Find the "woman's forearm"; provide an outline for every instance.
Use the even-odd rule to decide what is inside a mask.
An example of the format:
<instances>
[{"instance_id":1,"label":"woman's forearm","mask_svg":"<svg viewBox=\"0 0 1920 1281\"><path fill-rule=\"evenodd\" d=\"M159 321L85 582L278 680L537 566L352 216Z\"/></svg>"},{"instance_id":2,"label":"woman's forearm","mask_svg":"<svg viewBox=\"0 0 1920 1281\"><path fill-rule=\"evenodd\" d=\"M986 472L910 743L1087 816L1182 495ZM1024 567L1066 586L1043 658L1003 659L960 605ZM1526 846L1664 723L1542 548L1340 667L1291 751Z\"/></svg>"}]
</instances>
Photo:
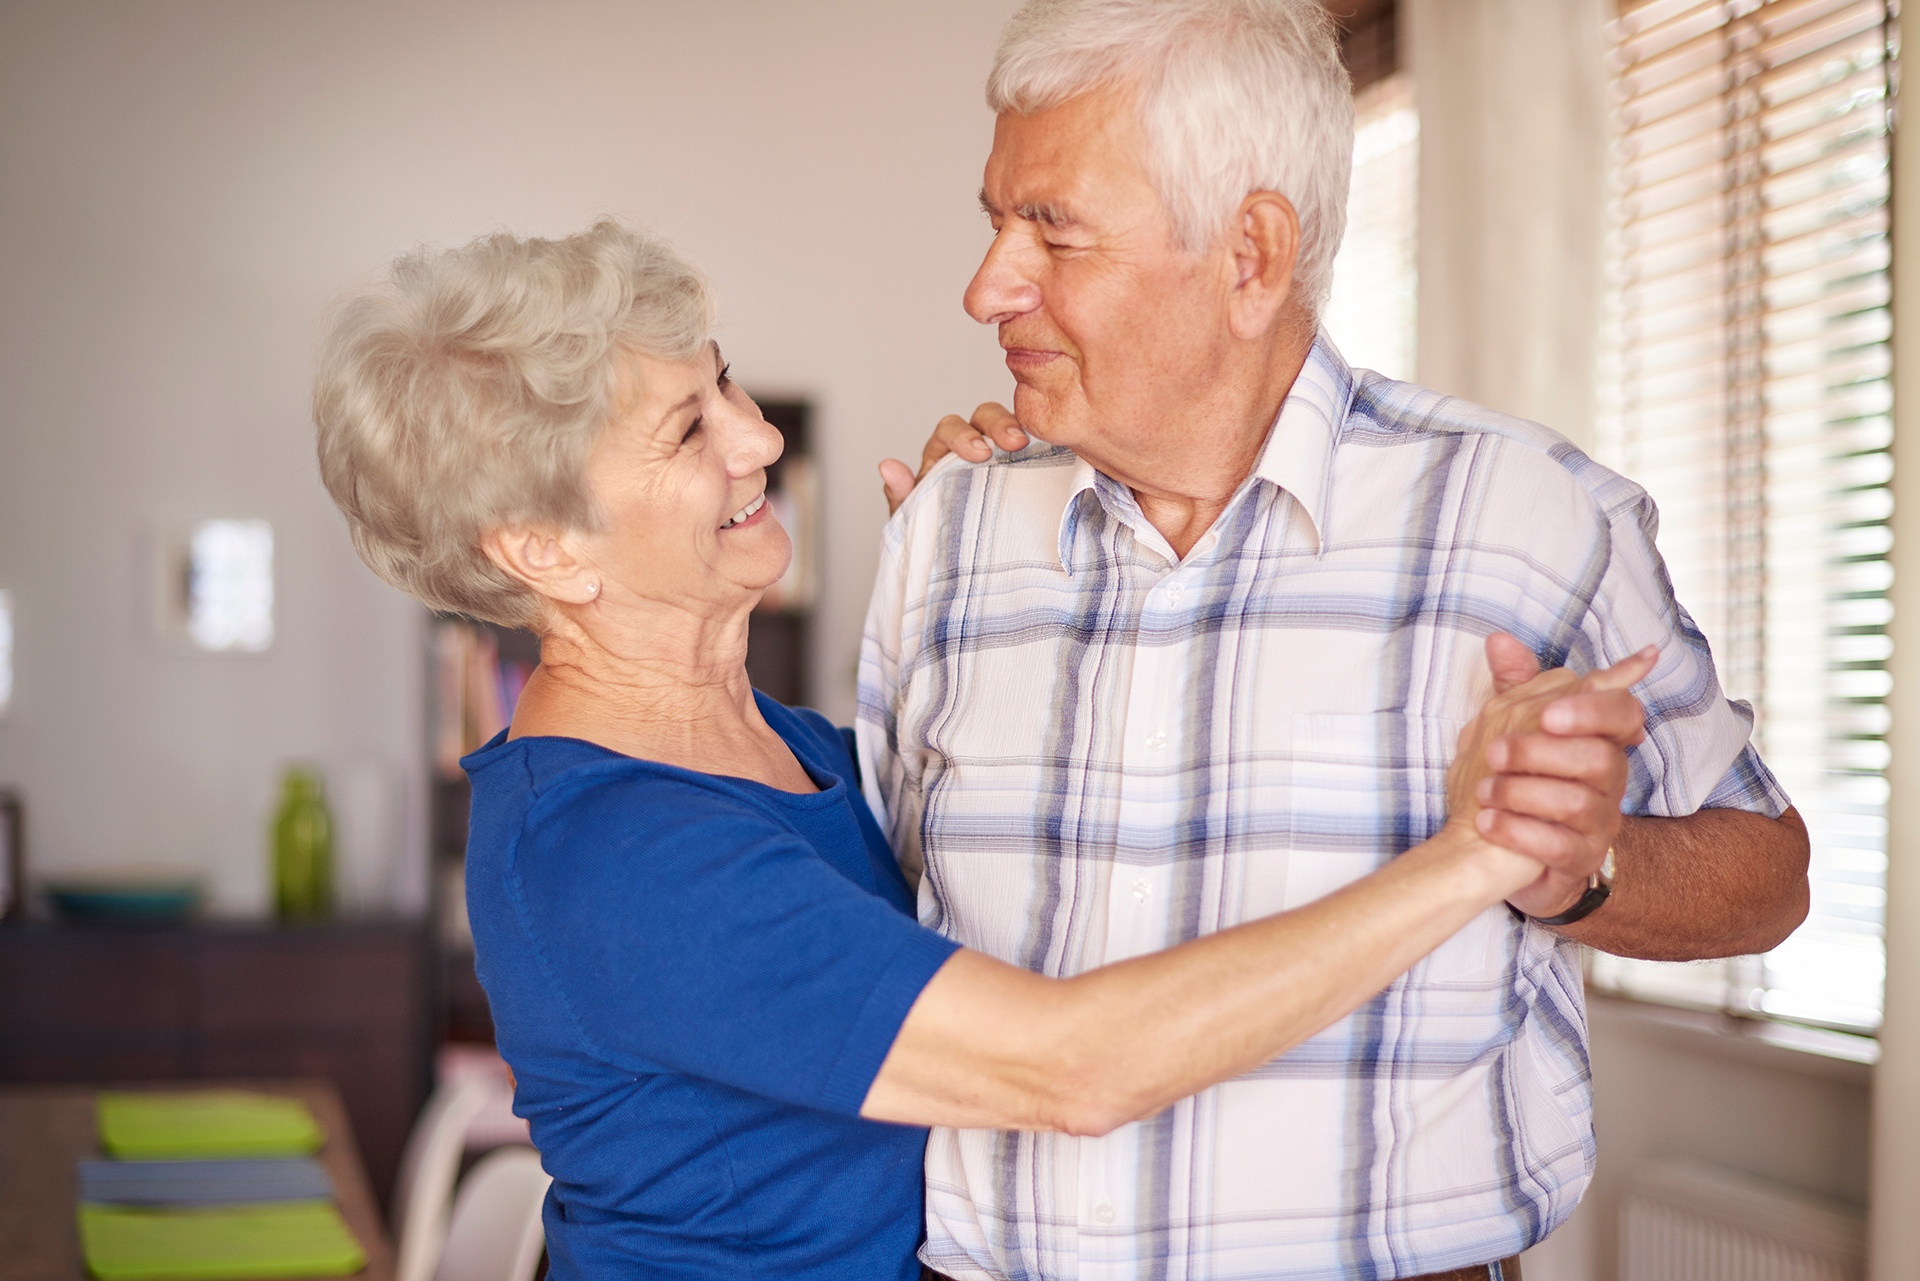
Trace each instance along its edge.
<instances>
[{"instance_id":1,"label":"woman's forearm","mask_svg":"<svg viewBox=\"0 0 1920 1281\"><path fill-rule=\"evenodd\" d=\"M1539 875L1538 864L1484 843L1456 824L1371 875L1310 904L1064 980L1049 980L974 952L958 952L929 983L915 1003L864 1103L863 1116L904 1123L1101 1133L1266 1062L1355 1009L1473 918Z\"/></svg>"}]
</instances>

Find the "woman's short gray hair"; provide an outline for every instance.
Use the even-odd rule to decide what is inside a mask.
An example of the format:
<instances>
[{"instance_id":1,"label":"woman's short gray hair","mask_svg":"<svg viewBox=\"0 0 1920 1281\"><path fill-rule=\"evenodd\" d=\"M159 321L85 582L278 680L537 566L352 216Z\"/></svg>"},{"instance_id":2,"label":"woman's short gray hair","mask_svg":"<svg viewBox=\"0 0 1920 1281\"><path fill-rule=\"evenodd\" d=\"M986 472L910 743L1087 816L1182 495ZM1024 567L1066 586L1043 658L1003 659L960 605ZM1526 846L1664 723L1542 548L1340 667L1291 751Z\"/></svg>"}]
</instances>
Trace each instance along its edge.
<instances>
[{"instance_id":1,"label":"woman's short gray hair","mask_svg":"<svg viewBox=\"0 0 1920 1281\"><path fill-rule=\"evenodd\" d=\"M348 521L355 548L378 576L435 608L515 626L536 626L541 616L537 594L496 566L481 549L487 531L523 523L575 530L596 530L602 521L583 485L584 466L602 430L633 391L632 356L688 361L708 344L712 320L709 293L700 275L661 239L605 219L587 231L558 241L493 235L449 251L418 250L396 260L385 283L344 298L335 309L321 347L313 397L321 478Z\"/></svg>"},{"instance_id":2,"label":"woman's short gray hair","mask_svg":"<svg viewBox=\"0 0 1920 1281\"><path fill-rule=\"evenodd\" d=\"M1333 262L1344 232L1354 133L1351 82L1341 61L1332 20L1316 0L1030 0L1005 27L987 85L987 103L996 113L1044 111L1092 89L1132 85L1148 142L1147 166L1184 248L1195 253L1214 243L1247 193L1258 190L1278 191L1296 206L1303 232L1293 278L1316 315L1331 288Z\"/></svg>"}]
</instances>

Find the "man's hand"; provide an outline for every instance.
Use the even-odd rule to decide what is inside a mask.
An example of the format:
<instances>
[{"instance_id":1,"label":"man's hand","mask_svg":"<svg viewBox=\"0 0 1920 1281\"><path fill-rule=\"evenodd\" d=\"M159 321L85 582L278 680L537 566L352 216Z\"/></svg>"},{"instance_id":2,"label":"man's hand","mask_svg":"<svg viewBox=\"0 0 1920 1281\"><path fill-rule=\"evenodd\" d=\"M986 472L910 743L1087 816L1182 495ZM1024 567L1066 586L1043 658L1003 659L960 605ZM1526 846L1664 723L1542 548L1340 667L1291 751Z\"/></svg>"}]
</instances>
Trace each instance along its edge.
<instances>
[{"instance_id":1,"label":"man's hand","mask_svg":"<svg viewBox=\"0 0 1920 1281\"><path fill-rule=\"evenodd\" d=\"M1570 907L1611 844L1618 856L1612 895L1599 911L1564 930L1568 937L1614 954L1664 960L1689 960L1764 952L1788 936L1807 915L1808 838L1805 825L1791 808L1778 819L1738 809L1704 809L1680 818L1622 817L1618 811L1625 780L1624 749L1643 740L1644 711L1624 687L1570 692L1541 709L1539 730L1491 737L1483 752L1488 774L1477 781L1475 826L1486 838L1556 869L1508 901L1530 916L1551 916ZM1531 653L1511 636L1496 633L1486 644L1498 694L1528 680L1539 670Z\"/></svg>"},{"instance_id":2,"label":"man's hand","mask_svg":"<svg viewBox=\"0 0 1920 1281\"><path fill-rule=\"evenodd\" d=\"M905 462L890 458L882 461L879 467L890 515L895 512L932 465L949 453L974 461L984 461L991 457L992 445L996 444L1004 451L1015 452L1026 447L1030 440L1012 414L1001 404L991 402L978 405L970 421L951 414L942 418L924 447L919 472L913 472Z\"/></svg>"},{"instance_id":3,"label":"man's hand","mask_svg":"<svg viewBox=\"0 0 1920 1281\"><path fill-rule=\"evenodd\" d=\"M1627 765L1624 749L1644 739L1644 709L1628 688L1650 673L1658 652L1650 646L1609 669L1591 674L1545 703L1537 729L1495 736L1484 742L1483 757L1488 773L1478 781L1474 794L1476 828L1487 840L1535 859L1546 868L1540 880L1507 901L1530 916L1554 916L1577 901L1620 832ZM1487 657L1498 696L1532 679L1540 670L1532 653L1513 636L1497 632L1486 640Z\"/></svg>"}]
</instances>

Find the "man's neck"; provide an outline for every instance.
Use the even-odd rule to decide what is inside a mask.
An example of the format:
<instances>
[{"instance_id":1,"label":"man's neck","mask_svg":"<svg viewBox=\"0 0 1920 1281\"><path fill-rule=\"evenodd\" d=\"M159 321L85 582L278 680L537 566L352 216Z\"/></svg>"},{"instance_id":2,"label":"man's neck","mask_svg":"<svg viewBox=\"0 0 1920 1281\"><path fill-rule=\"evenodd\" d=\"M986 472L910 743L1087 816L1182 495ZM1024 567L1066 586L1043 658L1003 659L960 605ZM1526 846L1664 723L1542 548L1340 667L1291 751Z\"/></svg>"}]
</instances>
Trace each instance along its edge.
<instances>
[{"instance_id":1,"label":"man's neck","mask_svg":"<svg viewBox=\"0 0 1920 1281\"><path fill-rule=\"evenodd\" d=\"M1317 329L1310 321L1293 332L1255 377L1247 378L1220 402L1195 409L1193 416L1175 435L1183 443L1179 459L1129 460L1110 467L1099 459L1088 459L1101 469L1129 486L1145 518L1161 533L1178 558L1184 559L1212 527L1239 488L1257 466L1271 430L1312 346Z\"/></svg>"},{"instance_id":2,"label":"man's neck","mask_svg":"<svg viewBox=\"0 0 1920 1281\"><path fill-rule=\"evenodd\" d=\"M1160 532L1179 559L1183 560L1205 535L1225 509L1238 485L1237 481L1225 498L1162 498L1137 490L1133 491L1143 516Z\"/></svg>"}]
</instances>

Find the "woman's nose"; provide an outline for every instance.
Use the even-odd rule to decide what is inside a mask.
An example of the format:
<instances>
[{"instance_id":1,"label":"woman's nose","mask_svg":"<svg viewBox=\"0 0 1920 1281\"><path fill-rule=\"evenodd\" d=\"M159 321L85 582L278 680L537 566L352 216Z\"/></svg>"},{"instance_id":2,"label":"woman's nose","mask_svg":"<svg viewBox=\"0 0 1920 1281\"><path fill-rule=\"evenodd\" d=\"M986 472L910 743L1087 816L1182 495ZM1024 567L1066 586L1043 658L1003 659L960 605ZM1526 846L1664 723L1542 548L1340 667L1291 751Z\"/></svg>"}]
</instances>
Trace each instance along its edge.
<instances>
[{"instance_id":1,"label":"woman's nose","mask_svg":"<svg viewBox=\"0 0 1920 1281\"><path fill-rule=\"evenodd\" d=\"M728 449L728 472L736 478L745 477L772 464L784 451L784 436L765 421L756 408L738 414L729 434Z\"/></svg>"},{"instance_id":2,"label":"woman's nose","mask_svg":"<svg viewBox=\"0 0 1920 1281\"><path fill-rule=\"evenodd\" d=\"M983 324L999 324L1036 309L1040 301L1040 291L1023 268L1023 258L1012 235L1005 228L995 237L964 295L964 308L972 318Z\"/></svg>"}]
</instances>

